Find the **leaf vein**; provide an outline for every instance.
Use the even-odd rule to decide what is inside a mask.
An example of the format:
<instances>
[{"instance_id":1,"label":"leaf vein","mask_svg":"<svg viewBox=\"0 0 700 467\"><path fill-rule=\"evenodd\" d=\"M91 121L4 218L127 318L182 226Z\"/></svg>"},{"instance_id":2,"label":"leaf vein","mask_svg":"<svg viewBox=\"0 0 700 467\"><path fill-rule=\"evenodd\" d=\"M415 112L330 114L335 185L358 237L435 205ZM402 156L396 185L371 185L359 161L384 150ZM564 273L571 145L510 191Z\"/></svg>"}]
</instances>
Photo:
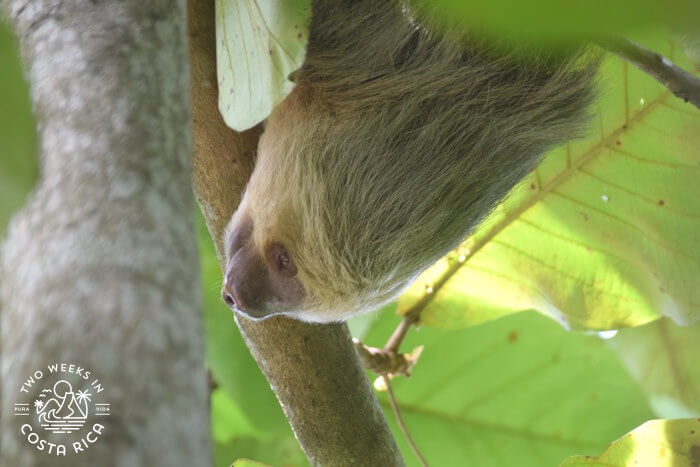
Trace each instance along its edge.
<instances>
[{"instance_id":1,"label":"leaf vein","mask_svg":"<svg viewBox=\"0 0 700 467\"><path fill-rule=\"evenodd\" d=\"M579 172L589 177L599 181L605 184L630 195L652 205L657 206L659 201L655 199L654 200L647 198L640 194L603 178L581 168ZM662 208L664 213L669 212L678 215L678 216L696 220L700 220L700 216L684 212L666 205Z\"/></svg>"},{"instance_id":2,"label":"leaf vein","mask_svg":"<svg viewBox=\"0 0 700 467\"><path fill-rule=\"evenodd\" d=\"M695 264L700 266L700 260L661 242L644 231L631 222L607 212L562 193L551 191L551 194L556 195L572 203L589 209L618 222L626 226L631 230L637 232L643 238L670 252Z\"/></svg>"}]
</instances>

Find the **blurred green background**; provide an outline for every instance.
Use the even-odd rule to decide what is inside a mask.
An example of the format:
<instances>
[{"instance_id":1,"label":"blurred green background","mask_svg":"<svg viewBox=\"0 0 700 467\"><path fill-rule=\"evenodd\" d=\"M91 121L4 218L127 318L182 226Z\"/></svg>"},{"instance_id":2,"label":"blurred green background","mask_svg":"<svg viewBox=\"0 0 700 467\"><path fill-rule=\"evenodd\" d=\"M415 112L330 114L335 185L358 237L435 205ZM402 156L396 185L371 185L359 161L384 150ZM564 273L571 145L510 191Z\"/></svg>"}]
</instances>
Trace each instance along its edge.
<instances>
[{"instance_id":1,"label":"blurred green background","mask_svg":"<svg viewBox=\"0 0 700 467\"><path fill-rule=\"evenodd\" d=\"M11 214L23 204L25 198L38 176L36 155L37 151L36 133L30 104L28 86L24 80L16 42L4 23L0 22L0 192L0 226L2 232Z\"/></svg>"}]
</instances>

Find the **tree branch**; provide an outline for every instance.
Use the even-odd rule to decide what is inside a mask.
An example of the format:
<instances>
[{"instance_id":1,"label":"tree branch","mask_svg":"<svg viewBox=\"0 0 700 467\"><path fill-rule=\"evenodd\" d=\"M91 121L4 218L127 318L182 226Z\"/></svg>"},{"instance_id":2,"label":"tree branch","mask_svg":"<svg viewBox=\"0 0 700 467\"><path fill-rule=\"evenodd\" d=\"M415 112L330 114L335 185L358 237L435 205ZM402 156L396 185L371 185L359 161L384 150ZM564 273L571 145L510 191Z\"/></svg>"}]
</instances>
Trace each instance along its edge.
<instances>
[{"instance_id":1,"label":"tree branch","mask_svg":"<svg viewBox=\"0 0 700 467\"><path fill-rule=\"evenodd\" d=\"M0 287L2 347L1 465L9 466L134 465L202 466L211 464L210 430L200 307L200 281L195 232L191 216L191 150L185 8L185 0L106 0L101 2L69 0L4 1L4 9L18 36L28 74L41 144L41 179L21 212L12 219L2 253L2 283ZM75 373L50 373L47 364L74 364L98 379L103 391L97 401L111 404L111 417L96 417L90 405L86 426L74 437L49 433L36 424L34 432L43 439L66 446L65 456L38 450L21 431L22 422L35 417L13 417L13 403L31 403L60 379L70 379L75 392L87 388L94 399L99 392ZM105 426L101 437L76 454L74 445L96 422ZM19 390L36 369L44 375L26 394Z\"/></svg>"},{"instance_id":2,"label":"tree branch","mask_svg":"<svg viewBox=\"0 0 700 467\"><path fill-rule=\"evenodd\" d=\"M645 48L634 42L625 38L617 38L609 41L601 42L600 45L619 57L648 74L671 91L675 96L700 108L700 79L687 71L679 67L661 55Z\"/></svg>"},{"instance_id":3,"label":"tree branch","mask_svg":"<svg viewBox=\"0 0 700 467\"><path fill-rule=\"evenodd\" d=\"M257 323L236 316L236 322L250 350L276 394L299 442L312 465L403 465L403 461L375 395L358 360L346 324L315 325L277 317ZM237 204L250 172L260 130L256 129L240 134L226 127L217 109L217 88L214 33L214 6L212 0L189 0L190 47L195 148L195 191L223 267L221 234Z\"/></svg>"}]
</instances>

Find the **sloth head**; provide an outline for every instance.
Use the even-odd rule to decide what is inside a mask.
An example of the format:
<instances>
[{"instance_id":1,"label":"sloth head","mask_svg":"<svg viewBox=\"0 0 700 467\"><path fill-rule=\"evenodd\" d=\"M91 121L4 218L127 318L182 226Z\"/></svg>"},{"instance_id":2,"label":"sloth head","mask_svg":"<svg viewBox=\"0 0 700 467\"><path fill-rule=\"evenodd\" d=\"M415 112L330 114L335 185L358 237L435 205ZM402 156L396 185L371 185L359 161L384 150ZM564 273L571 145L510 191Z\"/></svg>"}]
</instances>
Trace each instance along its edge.
<instances>
[{"instance_id":1,"label":"sloth head","mask_svg":"<svg viewBox=\"0 0 700 467\"><path fill-rule=\"evenodd\" d=\"M344 117L331 112L295 92L269 118L259 145L256 166L238 209L233 215L225 232L224 241L227 254L227 265L222 292L223 299L234 310L252 319L262 319L279 314L306 321L317 322L339 321L356 314L374 309L395 298L419 272L439 257L440 241L426 240L425 224L431 221L420 215L414 196L422 196L410 168L389 167L399 159L380 153L387 142L372 138L358 138L358 122L338 121ZM426 205L422 210L436 213Z\"/></svg>"}]
</instances>

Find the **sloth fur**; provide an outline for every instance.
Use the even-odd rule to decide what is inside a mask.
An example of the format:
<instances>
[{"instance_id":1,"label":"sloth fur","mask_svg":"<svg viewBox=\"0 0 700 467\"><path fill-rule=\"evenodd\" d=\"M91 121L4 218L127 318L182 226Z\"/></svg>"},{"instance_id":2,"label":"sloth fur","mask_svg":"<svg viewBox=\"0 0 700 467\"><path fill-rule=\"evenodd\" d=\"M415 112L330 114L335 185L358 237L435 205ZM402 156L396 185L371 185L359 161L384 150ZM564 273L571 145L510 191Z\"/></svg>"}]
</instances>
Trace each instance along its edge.
<instances>
[{"instance_id":1,"label":"sloth fur","mask_svg":"<svg viewBox=\"0 0 700 467\"><path fill-rule=\"evenodd\" d=\"M391 0L315 0L313 6L306 62L295 75L296 88L269 118L259 144L256 166L242 201L226 232L229 266L225 279L224 298L233 308L257 320L277 313L312 322L337 321L380 306L393 299L428 267L458 245L507 193L537 164L543 154L557 145L582 134L593 97L597 60L579 51L560 60L526 57L448 33L432 33L408 15L404 6ZM234 260L244 244L261 259L254 268ZM280 280L289 281L277 288L275 257L292 263L292 271ZM248 236L231 247L234 237L247 228Z\"/></svg>"}]
</instances>

